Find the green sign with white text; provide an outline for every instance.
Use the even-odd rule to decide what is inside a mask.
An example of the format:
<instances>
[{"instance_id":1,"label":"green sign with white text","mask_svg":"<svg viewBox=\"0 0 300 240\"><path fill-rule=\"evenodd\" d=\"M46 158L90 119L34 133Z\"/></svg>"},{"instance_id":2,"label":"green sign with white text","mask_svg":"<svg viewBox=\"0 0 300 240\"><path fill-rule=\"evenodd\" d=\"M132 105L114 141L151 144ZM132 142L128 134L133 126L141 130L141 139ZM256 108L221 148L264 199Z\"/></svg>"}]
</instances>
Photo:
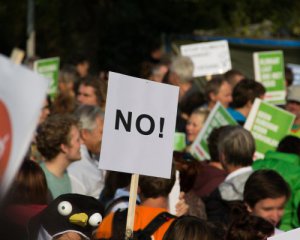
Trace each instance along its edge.
<instances>
[{"instance_id":1,"label":"green sign with white text","mask_svg":"<svg viewBox=\"0 0 300 240\"><path fill-rule=\"evenodd\" d=\"M54 57L56 58L51 58L38 60L34 62L34 71L47 78L50 79L50 83L48 91L48 94L51 96L52 100L56 96L58 88L58 80L59 72L60 58L58 57Z\"/></svg>"},{"instance_id":2,"label":"green sign with white text","mask_svg":"<svg viewBox=\"0 0 300 240\"><path fill-rule=\"evenodd\" d=\"M295 117L294 115L280 108L256 98L246 122L244 127L251 132L255 140L256 144L256 150L255 159L259 158L263 158L265 153L269 150L275 150L280 140L289 133Z\"/></svg>"},{"instance_id":3,"label":"green sign with white text","mask_svg":"<svg viewBox=\"0 0 300 240\"><path fill-rule=\"evenodd\" d=\"M231 116L223 106L218 102L215 106L211 111L203 127L196 138L191 147L191 152L194 157L200 160L205 160L210 159L209 151L208 149L207 140L210 134L214 128L217 128L221 126L230 125L237 125L237 123Z\"/></svg>"},{"instance_id":4,"label":"green sign with white text","mask_svg":"<svg viewBox=\"0 0 300 240\"><path fill-rule=\"evenodd\" d=\"M286 95L285 82L284 62L283 55L283 51L268 51L266 52L256 52L253 56L254 62L255 80L259 81L265 86L266 90L265 100L271 103L276 104L284 104Z\"/></svg>"}]
</instances>

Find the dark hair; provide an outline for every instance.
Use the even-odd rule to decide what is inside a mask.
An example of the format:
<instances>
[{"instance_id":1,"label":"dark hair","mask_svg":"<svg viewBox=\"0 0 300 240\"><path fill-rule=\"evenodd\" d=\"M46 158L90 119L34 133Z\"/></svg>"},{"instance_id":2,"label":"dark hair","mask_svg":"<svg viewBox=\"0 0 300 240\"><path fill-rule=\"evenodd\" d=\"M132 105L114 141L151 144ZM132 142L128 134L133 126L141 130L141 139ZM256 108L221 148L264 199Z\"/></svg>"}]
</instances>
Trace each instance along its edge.
<instances>
[{"instance_id":1,"label":"dark hair","mask_svg":"<svg viewBox=\"0 0 300 240\"><path fill-rule=\"evenodd\" d=\"M100 202L104 205L106 205L109 201L113 199L115 193L118 188L122 188L126 187L130 184L131 178L131 174L127 173L112 171L107 171L105 178L105 182L104 187L101 193L100 198Z\"/></svg>"},{"instance_id":2,"label":"dark hair","mask_svg":"<svg viewBox=\"0 0 300 240\"><path fill-rule=\"evenodd\" d=\"M281 152L288 153L296 154L300 156L300 138L299 138L295 136L287 135L289 136L285 136L279 143L277 147L277 151Z\"/></svg>"},{"instance_id":3,"label":"dark hair","mask_svg":"<svg viewBox=\"0 0 300 240\"><path fill-rule=\"evenodd\" d=\"M79 88L81 84L82 85L83 85L91 87L94 89L94 92L97 98L97 102L100 107L103 107L105 103L106 99L107 89L107 81L104 81L97 77L88 75L80 80L80 83Z\"/></svg>"},{"instance_id":4,"label":"dark hair","mask_svg":"<svg viewBox=\"0 0 300 240\"><path fill-rule=\"evenodd\" d=\"M210 96L211 93L218 94L220 89L223 84L223 83L228 82L225 78L220 75L216 75L209 81L208 82L205 87L205 97L207 101L211 101Z\"/></svg>"},{"instance_id":5,"label":"dark hair","mask_svg":"<svg viewBox=\"0 0 300 240\"><path fill-rule=\"evenodd\" d=\"M243 195L244 201L248 206L252 208L260 201L264 199L271 198L273 199L285 196L288 199L290 196L290 190L289 186L285 181L276 171L264 169L265 170L258 170L251 174L245 184L244 191Z\"/></svg>"},{"instance_id":6,"label":"dark hair","mask_svg":"<svg viewBox=\"0 0 300 240\"><path fill-rule=\"evenodd\" d=\"M232 70L229 70L223 74L224 77L230 84L231 85L233 86L236 85L236 81L235 78L236 76L240 76L240 77L244 78L244 75L239 71L235 69L230 69Z\"/></svg>"},{"instance_id":7,"label":"dark hair","mask_svg":"<svg viewBox=\"0 0 300 240\"><path fill-rule=\"evenodd\" d=\"M251 133L247 130L240 126L224 126L219 134L218 146L219 156L224 155L225 159L225 164L236 166L251 166L253 162L253 155L255 151L255 142L253 137ZM226 170L226 165L225 168Z\"/></svg>"},{"instance_id":8,"label":"dark hair","mask_svg":"<svg viewBox=\"0 0 300 240\"><path fill-rule=\"evenodd\" d=\"M79 53L75 54L72 58L71 62L75 65L84 63L85 62L89 62L89 60L86 54L82 53Z\"/></svg>"},{"instance_id":9,"label":"dark hair","mask_svg":"<svg viewBox=\"0 0 300 240\"><path fill-rule=\"evenodd\" d=\"M169 179L157 177L154 177L141 175L139 181L139 185L141 193L141 197L146 198L148 198L167 197L171 191L174 185L175 181L175 168L174 166L172 167L171 178Z\"/></svg>"},{"instance_id":10,"label":"dark hair","mask_svg":"<svg viewBox=\"0 0 300 240\"><path fill-rule=\"evenodd\" d=\"M286 84L287 86L291 86L292 85L294 80L294 76L293 72L291 68L287 66L285 66L285 78Z\"/></svg>"},{"instance_id":11,"label":"dark hair","mask_svg":"<svg viewBox=\"0 0 300 240\"><path fill-rule=\"evenodd\" d=\"M251 79L243 79L234 87L232 95L233 100L230 105L231 107L236 108L240 108L245 106L249 101L253 103L255 99L256 98L260 97L265 94L266 91L264 86L260 83Z\"/></svg>"},{"instance_id":12,"label":"dark hair","mask_svg":"<svg viewBox=\"0 0 300 240\"><path fill-rule=\"evenodd\" d=\"M47 204L48 200L48 189L45 175L43 171L39 165L35 162L29 159L25 159L20 168L11 187L9 192L7 196L9 203L20 204Z\"/></svg>"},{"instance_id":13,"label":"dark hair","mask_svg":"<svg viewBox=\"0 0 300 240\"><path fill-rule=\"evenodd\" d=\"M69 145L70 141L70 132L72 126L78 126L78 122L77 119L70 115L66 114L62 115L61 114L57 114L51 116L38 128L36 140L37 140L37 147L39 151L47 160L51 160L57 156L61 151L61 144Z\"/></svg>"},{"instance_id":14,"label":"dark hair","mask_svg":"<svg viewBox=\"0 0 300 240\"><path fill-rule=\"evenodd\" d=\"M218 145L218 141L220 133L224 127L225 126L220 126L222 127L215 128L213 129L208 138L207 141L208 148L210 156L210 161L215 162L220 162L219 156Z\"/></svg>"},{"instance_id":15,"label":"dark hair","mask_svg":"<svg viewBox=\"0 0 300 240\"><path fill-rule=\"evenodd\" d=\"M244 215L243 218L238 218L234 221L231 224L228 229L225 240L264 240L268 237L273 235L274 233L274 227L271 223L260 217L248 215Z\"/></svg>"},{"instance_id":16,"label":"dark hair","mask_svg":"<svg viewBox=\"0 0 300 240\"><path fill-rule=\"evenodd\" d=\"M185 216L175 219L168 229L163 238L163 240L213 240L211 230L209 226L206 221L196 217L192 216Z\"/></svg>"}]
</instances>

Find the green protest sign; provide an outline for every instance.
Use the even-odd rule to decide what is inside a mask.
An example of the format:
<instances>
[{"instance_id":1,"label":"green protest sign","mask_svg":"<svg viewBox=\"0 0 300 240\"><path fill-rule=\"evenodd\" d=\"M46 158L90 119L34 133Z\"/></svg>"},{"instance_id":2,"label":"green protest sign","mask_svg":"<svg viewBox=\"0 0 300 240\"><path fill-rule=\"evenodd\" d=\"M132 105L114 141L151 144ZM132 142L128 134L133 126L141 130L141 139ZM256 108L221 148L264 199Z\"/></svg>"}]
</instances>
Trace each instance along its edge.
<instances>
[{"instance_id":1,"label":"green protest sign","mask_svg":"<svg viewBox=\"0 0 300 240\"><path fill-rule=\"evenodd\" d=\"M58 87L58 84L59 68L60 61L59 57L54 57L56 58L51 58L38 60L34 62L34 71L47 78L50 79L50 83L48 91L48 93L51 97L52 99L56 96Z\"/></svg>"},{"instance_id":2,"label":"green protest sign","mask_svg":"<svg viewBox=\"0 0 300 240\"><path fill-rule=\"evenodd\" d=\"M266 52L258 52L254 53L253 57L254 63L255 79L260 82L265 86L266 90L265 100L271 103L276 104L284 104L285 102L286 91L285 88L285 79L284 66L283 51L268 51Z\"/></svg>"},{"instance_id":3,"label":"green protest sign","mask_svg":"<svg viewBox=\"0 0 300 240\"><path fill-rule=\"evenodd\" d=\"M203 127L196 138L191 147L191 154L196 158L200 160L203 160L210 159L210 157L208 149L207 140L210 134L213 129L221 126L230 125L237 125L237 123L231 116L223 106L218 102L215 106L211 111Z\"/></svg>"},{"instance_id":4,"label":"green protest sign","mask_svg":"<svg viewBox=\"0 0 300 240\"><path fill-rule=\"evenodd\" d=\"M174 143L173 145L174 151L179 151L179 152L184 150L186 147L186 137L185 133L179 132L175 132L174 137Z\"/></svg>"},{"instance_id":5,"label":"green protest sign","mask_svg":"<svg viewBox=\"0 0 300 240\"><path fill-rule=\"evenodd\" d=\"M289 133L295 117L296 116L280 108L256 98L252 107L246 122L244 128L250 131L255 139L256 147L255 159L263 158L266 151L271 150L275 150L279 142L283 137Z\"/></svg>"}]
</instances>

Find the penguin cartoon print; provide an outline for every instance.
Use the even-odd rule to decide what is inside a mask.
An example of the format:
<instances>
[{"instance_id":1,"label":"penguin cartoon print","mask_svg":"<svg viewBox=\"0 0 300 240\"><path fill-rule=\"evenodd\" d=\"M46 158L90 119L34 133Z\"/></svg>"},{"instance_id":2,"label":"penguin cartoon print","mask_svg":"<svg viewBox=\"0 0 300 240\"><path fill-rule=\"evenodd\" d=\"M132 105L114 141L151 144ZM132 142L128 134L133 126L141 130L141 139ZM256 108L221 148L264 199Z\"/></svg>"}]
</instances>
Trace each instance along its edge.
<instances>
[{"instance_id":1,"label":"penguin cartoon print","mask_svg":"<svg viewBox=\"0 0 300 240\"><path fill-rule=\"evenodd\" d=\"M95 231L101 222L104 209L100 202L93 197L77 194L62 194L54 200L39 214L32 219L29 224L29 240L44 240L57 239L64 234L74 233L80 236L80 239L91 239Z\"/></svg>"}]
</instances>

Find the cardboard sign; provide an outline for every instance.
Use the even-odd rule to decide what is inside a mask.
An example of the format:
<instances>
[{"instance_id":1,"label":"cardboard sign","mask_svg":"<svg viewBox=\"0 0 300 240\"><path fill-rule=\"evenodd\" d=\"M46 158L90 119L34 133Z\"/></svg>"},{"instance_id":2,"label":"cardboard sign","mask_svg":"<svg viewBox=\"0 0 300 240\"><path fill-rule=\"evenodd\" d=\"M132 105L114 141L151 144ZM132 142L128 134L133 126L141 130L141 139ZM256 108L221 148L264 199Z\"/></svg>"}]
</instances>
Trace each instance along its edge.
<instances>
[{"instance_id":1,"label":"cardboard sign","mask_svg":"<svg viewBox=\"0 0 300 240\"><path fill-rule=\"evenodd\" d=\"M227 125L237 125L237 123L222 105L219 101L211 111L203 127L196 138L191 147L191 152L194 156L196 158L200 160L205 160L210 159L209 151L208 149L207 140L210 134L214 128L216 128Z\"/></svg>"},{"instance_id":2,"label":"cardboard sign","mask_svg":"<svg viewBox=\"0 0 300 240\"><path fill-rule=\"evenodd\" d=\"M25 52L22 50L18 48L14 48L11 54L10 58L13 63L17 64L21 64L25 55Z\"/></svg>"},{"instance_id":3,"label":"cardboard sign","mask_svg":"<svg viewBox=\"0 0 300 240\"><path fill-rule=\"evenodd\" d=\"M231 69L231 62L229 49L227 40L222 40L220 41L215 41L203 43L199 43L186 45L182 45L180 48L182 56L187 56L191 58L194 64L194 70L193 77L204 76L209 76L215 74L222 74Z\"/></svg>"},{"instance_id":4,"label":"cardboard sign","mask_svg":"<svg viewBox=\"0 0 300 240\"><path fill-rule=\"evenodd\" d=\"M50 79L50 83L48 91L48 93L51 97L52 99L55 98L56 94L57 94L58 84L59 69L60 59L57 57L53 58L51 58L38 60L34 62L34 71L38 72L38 73L47 78Z\"/></svg>"},{"instance_id":5,"label":"cardboard sign","mask_svg":"<svg viewBox=\"0 0 300 240\"><path fill-rule=\"evenodd\" d=\"M300 228L298 228L287 232L278 234L278 235L273 236L268 238L268 240L294 240L299 239L300 233Z\"/></svg>"},{"instance_id":6,"label":"cardboard sign","mask_svg":"<svg viewBox=\"0 0 300 240\"><path fill-rule=\"evenodd\" d=\"M109 77L108 90L102 143L99 166L102 169L167 178L170 178L174 136L177 110L179 88L169 85L132 77L116 73L110 72Z\"/></svg>"},{"instance_id":7,"label":"cardboard sign","mask_svg":"<svg viewBox=\"0 0 300 240\"><path fill-rule=\"evenodd\" d=\"M284 62L283 57L283 51L268 51L266 52L257 52L253 54L254 66L255 76L255 80L259 81L265 86L266 90L265 100L271 103L276 104L284 104L286 95L285 82Z\"/></svg>"},{"instance_id":8,"label":"cardboard sign","mask_svg":"<svg viewBox=\"0 0 300 240\"><path fill-rule=\"evenodd\" d=\"M0 123L1 121L0 130L0 182L1 196L5 193L13 179L29 147L32 137L37 125L41 109L46 96L46 92L48 84L48 80L22 66L15 65L7 58L0 54Z\"/></svg>"},{"instance_id":9,"label":"cardboard sign","mask_svg":"<svg viewBox=\"0 0 300 240\"><path fill-rule=\"evenodd\" d=\"M266 151L271 150L275 150L279 142L283 137L289 133L295 118L295 115L271 104L265 102L259 99L255 99L254 103L244 126L245 129L249 130L252 134L255 140L256 144L256 148L255 159L263 158Z\"/></svg>"}]
</instances>

